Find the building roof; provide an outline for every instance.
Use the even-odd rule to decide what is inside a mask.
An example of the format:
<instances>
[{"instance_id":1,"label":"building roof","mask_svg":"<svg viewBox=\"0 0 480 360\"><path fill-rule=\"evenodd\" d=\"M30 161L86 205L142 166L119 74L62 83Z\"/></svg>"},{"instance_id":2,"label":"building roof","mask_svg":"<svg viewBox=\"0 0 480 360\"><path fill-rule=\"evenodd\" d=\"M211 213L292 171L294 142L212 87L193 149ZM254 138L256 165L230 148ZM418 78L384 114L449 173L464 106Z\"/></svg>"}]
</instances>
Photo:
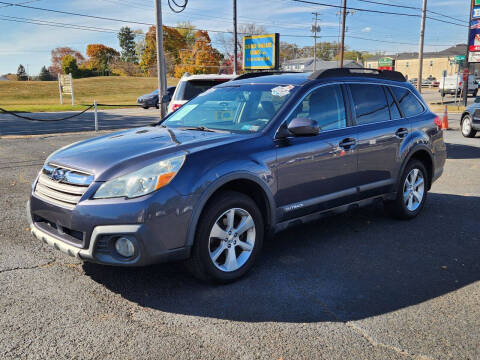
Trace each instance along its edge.
<instances>
[{"instance_id":1,"label":"building roof","mask_svg":"<svg viewBox=\"0 0 480 360\"><path fill-rule=\"evenodd\" d=\"M452 57L456 55L466 55L467 45L465 44L459 44L437 52L424 52L423 57L426 58ZM381 58L385 57L389 57L395 60L401 60L418 59L418 52L404 52L400 53L391 55L376 55L371 57L366 61L377 61Z\"/></svg>"}]
</instances>

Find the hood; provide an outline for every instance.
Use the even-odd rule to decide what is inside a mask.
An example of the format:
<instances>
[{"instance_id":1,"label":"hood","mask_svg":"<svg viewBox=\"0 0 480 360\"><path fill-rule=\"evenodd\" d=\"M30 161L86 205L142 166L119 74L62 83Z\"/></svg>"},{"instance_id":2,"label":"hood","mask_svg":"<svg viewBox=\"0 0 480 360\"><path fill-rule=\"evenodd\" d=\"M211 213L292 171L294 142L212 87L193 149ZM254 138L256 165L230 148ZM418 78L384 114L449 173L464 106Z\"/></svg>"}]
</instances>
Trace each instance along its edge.
<instances>
[{"instance_id":1,"label":"hood","mask_svg":"<svg viewBox=\"0 0 480 360\"><path fill-rule=\"evenodd\" d=\"M182 154L186 154L244 139L245 135L188 130L168 129L158 126L137 128L93 138L72 144L55 152L46 160L50 163L72 168L95 174L95 181L104 181L136 170L156 160Z\"/></svg>"}]
</instances>

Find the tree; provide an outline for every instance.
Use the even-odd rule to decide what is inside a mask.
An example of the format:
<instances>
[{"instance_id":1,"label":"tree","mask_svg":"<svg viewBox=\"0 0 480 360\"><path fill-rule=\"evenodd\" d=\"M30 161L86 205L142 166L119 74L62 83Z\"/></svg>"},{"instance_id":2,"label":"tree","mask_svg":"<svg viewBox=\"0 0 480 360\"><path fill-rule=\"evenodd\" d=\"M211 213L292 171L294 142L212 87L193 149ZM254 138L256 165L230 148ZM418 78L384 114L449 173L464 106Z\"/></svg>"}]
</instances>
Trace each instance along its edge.
<instances>
[{"instance_id":1,"label":"tree","mask_svg":"<svg viewBox=\"0 0 480 360\"><path fill-rule=\"evenodd\" d=\"M175 77L181 77L186 72L195 74L218 73L220 68L220 61L223 60L223 55L211 45L211 40L207 31L199 30L195 32L195 44L191 50L187 49L180 53L180 63L175 66Z\"/></svg>"},{"instance_id":2,"label":"tree","mask_svg":"<svg viewBox=\"0 0 480 360\"><path fill-rule=\"evenodd\" d=\"M126 26L121 28L117 36L119 40L120 47L122 48L121 55L121 60L125 62L137 63L138 61L135 49L136 44L135 41L135 33L128 27Z\"/></svg>"},{"instance_id":3,"label":"tree","mask_svg":"<svg viewBox=\"0 0 480 360\"><path fill-rule=\"evenodd\" d=\"M78 66L77 61L75 57L71 55L65 55L62 59L62 69L64 74L72 74L72 77L76 77L78 74Z\"/></svg>"},{"instance_id":4,"label":"tree","mask_svg":"<svg viewBox=\"0 0 480 360\"><path fill-rule=\"evenodd\" d=\"M177 30L182 36L185 39L186 45L189 49L190 48L194 45L195 41L195 26L188 21L183 22L177 23L176 28Z\"/></svg>"},{"instance_id":5,"label":"tree","mask_svg":"<svg viewBox=\"0 0 480 360\"><path fill-rule=\"evenodd\" d=\"M28 76L23 65L21 63L18 67L16 76L18 81L24 81L28 80Z\"/></svg>"},{"instance_id":6,"label":"tree","mask_svg":"<svg viewBox=\"0 0 480 360\"><path fill-rule=\"evenodd\" d=\"M180 52L187 48L186 42L182 35L175 29L167 26L163 26L164 38L164 45L165 57L167 64L167 69L173 69L173 66L179 62ZM157 62L156 49L156 28L152 25L145 36L145 47L141 59L140 64L142 71L150 76L156 75L156 66Z\"/></svg>"},{"instance_id":7,"label":"tree","mask_svg":"<svg viewBox=\"0 0 480 360\"><path fill-rule=\"evenodd\" d=\"M39 80L42 81L48 81L52 80L52 77L49 71L46 67L47 66L43 66L41 69L39 76Z\"/></svg>"},{"instance_id":8,"label":"tree","mask_svg":"<svg viewBox=\"0 0 480 360\"><path fill-rule=\"evenodd\" d=\"M88 62L88 66L90 69L105 73L110 71L110 64L114 62L120 55L116 50L110 47L106 46L102 44L88 44L86 51L87 55L89 58Z\"/></svg>"},{"instance_id":9,"label":"tree","mask_svg":"<svg viewBox=\"0 0 480 360\"><path fill-rule=\"evenodd\" d=\"M68 47L59 47L51 50L51 64L48 70L52 76L56 76L60 73L62 73L62 58L66 55L72 55L76 60L78 66L85 62L84 56L79 52L75 50Z\"/></svg>"}]
</instances>

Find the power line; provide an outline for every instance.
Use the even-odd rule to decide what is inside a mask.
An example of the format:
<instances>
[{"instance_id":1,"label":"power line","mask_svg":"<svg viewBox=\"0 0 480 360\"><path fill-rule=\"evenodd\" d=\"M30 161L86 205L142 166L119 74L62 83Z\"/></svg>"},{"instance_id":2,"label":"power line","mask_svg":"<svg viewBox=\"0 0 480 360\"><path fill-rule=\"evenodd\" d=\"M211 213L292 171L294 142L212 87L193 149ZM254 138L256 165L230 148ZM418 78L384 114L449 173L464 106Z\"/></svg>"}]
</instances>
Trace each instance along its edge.
<instances>
[{"instance_id":1,"label":"power line","mask_svg":"<svg viewBox=\"0 0 480 360\"><path fill-rule=\"evenodd\" d=\"M393 7L397 8L401 8L417 10L422 10L422 8L418 7L403 5L399 5L381 2L377 1L369 0L357 0L355 1L380 5ZM427 9L427 12L449 18L460 22L464 23L466 22L462 19L457 18Z\"/></svg>"},{"instance_id":2,"label":"power line","mask_svg":"<svg viewBox=\"0 0 480 360\"><path fill-rule=\"evenodd\" d=\"M348 10L353 10L363 12L376 13L378 14L393 15L411 17L421 17L421 14L415 14L395 12L369 9L353 7L347 7ZM313 5L330 7L335 8L342 8L342 6L325 3L317 2L306 0L290 0L292 1L300 3L312 4ZM468 28L468 25L460 24L447 21L427 16L429 19L440 22L459 26Z\"/></svg>"}]
</instances>

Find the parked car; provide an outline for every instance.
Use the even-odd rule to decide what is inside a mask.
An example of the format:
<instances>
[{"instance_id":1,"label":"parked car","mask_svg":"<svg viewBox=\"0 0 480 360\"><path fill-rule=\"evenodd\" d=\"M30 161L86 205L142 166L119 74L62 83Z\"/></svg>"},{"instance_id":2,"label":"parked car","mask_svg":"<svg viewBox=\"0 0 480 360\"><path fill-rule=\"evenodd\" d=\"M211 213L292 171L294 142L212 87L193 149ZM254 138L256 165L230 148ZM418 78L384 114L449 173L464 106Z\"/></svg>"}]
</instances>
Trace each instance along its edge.
<instances>
[{"instance_id":1,"label":"parked car","mask_svg":"<svg viewBox=\"0 0 480 360\"><path fill-rule=\"evenodd\" d=\"M179 82L168 107L168 113L172 112L176 110L191 99L212 87L231 80L235 78L238 75L217 75L213 74L195 75L191 75L186 72Z\"/></svg>"},{"instance_id":2,"label":"parked car","mask_svg":"<svg viewBox=\"0 0 480 360\"><path fill-rule=\"evenodd\" d=\"M345 68L293 74L249 73L205 91L154 126L127 130L82 141L60 149L49 156L33 184L28 207L30 227L34 236L61 251L84 260L110 265L137 266L172 260L185 260L188 267L196 277L209 281L228 282L239 278L249 270L258 258L265 236L328 215L382 201L390 214L401 219L415 218L424 206L430 186L442 173L446 156L440 119L432 112L413 86L398 72L367 69L349 69Z\"/></svg>"},{"instance_id":3,"label":"parked car","mask_svg":"<svg viewBox=\"0 0 480 360\"><path fill-rule=\"evenodd\" d=\"M154 107L159 108L159 93L158 89L157 89L152 92L152 93L141 96L137 99L137 105L139 105L145 109L147 109L150 107ZM171 99L176 88L175 86L171 86L167 87L167 94Z\"/></svg>"},{"instance_id":4,"label":"parked car","mask_svg":"<svg viewBox=\"0 0 480 360\"><path fill-rule=\"evenodd\" d=\"M461 117L460 124L460 128L463 136L466 137L471 138L475 137L477 131L480 131L480 97L477 97L474 104L467 106Z\"/></svg>"},{"instance_id":5,"label":"parked car","mask_svg":"<svg viewBox=\"0 0 480 360\"><path fill-rule=\"evenodd\" d=\"M444 78L442 77L439 82L439 91L442 97L446 95L446 94L455 95L455 93L460 94L463 87L463 79L462 74L457 75L451 75ZM468 80L468 94L476 97L478 90L478 85L475 79L475 75L469 75Z\"/></svg>"}]
</instances>

